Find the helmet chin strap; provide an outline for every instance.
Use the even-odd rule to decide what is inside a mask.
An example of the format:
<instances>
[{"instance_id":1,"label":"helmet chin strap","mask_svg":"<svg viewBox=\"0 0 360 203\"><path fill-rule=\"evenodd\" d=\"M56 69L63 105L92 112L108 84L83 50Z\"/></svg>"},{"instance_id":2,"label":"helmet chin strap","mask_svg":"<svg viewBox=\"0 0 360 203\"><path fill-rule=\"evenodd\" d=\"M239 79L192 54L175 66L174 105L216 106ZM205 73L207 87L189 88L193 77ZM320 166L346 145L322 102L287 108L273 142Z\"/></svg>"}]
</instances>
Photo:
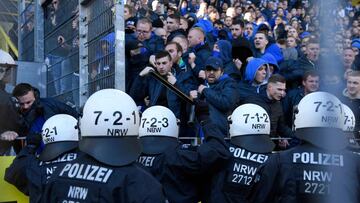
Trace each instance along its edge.
<instances>
[{"instance_id":1,"label":"helmet chin strap","mask_svg":"<svg viewBox=\"0 0 360 203\"><path fill-rule=\"evenodd\" d=\"M0 68L0 80L1 82L4 78L7 70L5 69L7 68L1 67Z\"/></svg>"}]
</instances>

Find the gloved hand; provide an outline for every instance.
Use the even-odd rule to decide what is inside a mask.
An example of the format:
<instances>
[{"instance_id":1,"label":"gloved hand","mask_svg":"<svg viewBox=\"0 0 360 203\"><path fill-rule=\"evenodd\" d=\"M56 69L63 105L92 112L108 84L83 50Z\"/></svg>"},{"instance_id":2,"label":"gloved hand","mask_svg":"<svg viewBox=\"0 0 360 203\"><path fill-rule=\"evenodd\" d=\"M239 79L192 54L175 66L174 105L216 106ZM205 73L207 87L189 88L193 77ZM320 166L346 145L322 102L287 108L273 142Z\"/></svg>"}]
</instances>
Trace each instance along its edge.
<instances>
[{"instance_id":1,"label":"gloved hand","mask_svg":"<svg viewBox=\"0 0 360 203\"><path fill-rule=\"evenodd\" d=\"M195 112L196 118L197 118L199 122L201 122L205 121L209 119L209 106L207 102L203 100L198 100L196 103L195 108Z\"/></svg>"},{"instance_id":2,"label":"gloved hand","mask_svg":"<svg viewBox=\"0 0 360 203\"><path fill-rule=\"evenodd\" d=\"M26 137L26 141L27 147L32 149L35 152L37 148L41 145L42 137L40 133L36 133L33 132L29 133Z\"/></svg>"}]
</instances>

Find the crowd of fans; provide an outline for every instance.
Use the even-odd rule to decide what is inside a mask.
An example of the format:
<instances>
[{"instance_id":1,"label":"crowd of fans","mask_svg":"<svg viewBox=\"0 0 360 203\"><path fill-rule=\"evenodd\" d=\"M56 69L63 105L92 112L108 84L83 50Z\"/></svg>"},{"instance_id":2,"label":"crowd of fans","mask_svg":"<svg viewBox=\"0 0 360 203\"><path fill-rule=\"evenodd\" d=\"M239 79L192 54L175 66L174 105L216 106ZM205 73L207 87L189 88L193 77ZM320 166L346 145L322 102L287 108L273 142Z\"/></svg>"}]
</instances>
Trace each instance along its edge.
<instances>
[{"instance_id":1,"label":"crowd of fans","mask_svg":"<svg viewBox=\"0 0 360 203\"><path fill-rule=\"evenodd\" d=\"M180 137L201 137L203 133L198 125L193 125L191 118L193 107L148 74L152 70L156 71L174 86L195 101L204 100L210 104L210 116L225 135L229 134L228 116L241 104L250 103L258 104L269 112L271 123L271 136L279 140L278 147L285 148L299 143L293 136L293 115L300 100L307 94L318 90L327 91L335 95L351 108L357 118L355 132L359 132L360 120L359 104L360 94L360 55L358 55L360 47L360 7L353 5L351 1L339 1L336 8L332 12L332 20L321 25L319 1L303 0L214 0L207 1L163 0L126 1L124 10L125 28L126 34L125 38L126 90L143 110L151 106L160 105L170 108L180 121ZM50 80L54 87L48 90L49 96L58 95L77 88L79 83L78 72L79 27L78 8L75 4L67 5L61 0L53 0L46 7L45 33L47 42L45 48ZM115 54L115 34L111 29L98 37L97 42L89 46L89 93L114 86ZM98 13L93 13L91 19L100 18L106 24L112 24L114 17L113 2L105 1ZM67 97L71 104L79 105L77 90ZM89 37L91 41L99 31L89 24ZM326 25L337 28L329 33L324 33ZM320 41L330 37L333 43L325 44ZM58 34L59 26L68 27ZM55 44L58 48L49 48ZM62 79L60 75L68 75ZM70 23L64 23L67 19Z\"/></svg>"},{"instance_id":2,"label":"crowd of fans","mask_svg":"<svg viewBox=\"0 0 360 203\"><path fill-rule=\"evenodd\" d=\"M185 1L127 1L124 14L126 30L126 90L135 100L138 105L144 108L155 105L162 105L170 108L181 121L179 135L187 137L201 133L195 128L187 124L191 110L190 105L183 101L159 82L147 75L151 69L155 70L177 88L195 100L206 100L210 105L210 116L225 134L229 134L227 118L236 107L245 103L259 104L269 112L271 123L271 137L279 137L278 147L285 148L297 144L297 139L279 139L293 137L293 113L301 98L307 94L319 90L331 92L337 96L354 111L356 118L359 118L360 78L359 70L360 26L359 7L353 6L351 1L341 1L332 13L333 18L330 24L337 28L333 32L321 37L320 14L318 2L306 0L254 1L235 0ZM323 46L319 40L330 36L334 43ZM360 119L357 119L356 133L359 129Z\"/></svg>"},{"instance_id":3,"label":"crowd of fans","mask_svg":"<svg viewBox=\"0 0 360 203\"><path fill-rule=\"evenodd\" d=\"M350 1L342 1L330 12L332 19L324 26L319 1L300 0L219 0L141 1L128 1L125 7L125 43L126 93L114 88L114 80L101 81L115 72L115 32L110 28L100 34L90 24L97 25L95 18L110 23L114 17L113 0L102 1L94 1L106 7L105 12L94 13L88 25L89 56L88 73L90 96L80 112L53 98L41 98L38 89L27 83L17 84L11 95L0 88L1 116L7 119L0 123L0 154L7 154L12 144L17 156L6 170L4 179L30 197L30 202L73 202L77 201L94 202L166 202L229 202L237 201L264 202L280 201L284 202L324 200L328 202L358 202L359 174L358 154L359 146L354 138L359 138L360 122L360 7L353 6ZM69 65L78 67L76 59L72 61L70 54L76 55L80 44L77 34L79 26L79 9L72 10L71 27L74 31L72 39L65 35L54 35L59 48L67 50L66 54L53 50L44 55L51 67L61 72L69 72ZM8 70L17 65L8 53L2 53L0 64L0 85L5 84ZM59 0L52 0L50 8L48 29L57 31L57 25L64 20L55 14L60 11ZM79 83L74 79L54 82L55 90L60 93ZM203 138L203 142L196 147L179 141L182 137ZM26 144L21 150L16 139L25 135ZM52 70L53 77L60 73ZM289 149L278 153L273 151Z\"/></svg>"}]
</instances>

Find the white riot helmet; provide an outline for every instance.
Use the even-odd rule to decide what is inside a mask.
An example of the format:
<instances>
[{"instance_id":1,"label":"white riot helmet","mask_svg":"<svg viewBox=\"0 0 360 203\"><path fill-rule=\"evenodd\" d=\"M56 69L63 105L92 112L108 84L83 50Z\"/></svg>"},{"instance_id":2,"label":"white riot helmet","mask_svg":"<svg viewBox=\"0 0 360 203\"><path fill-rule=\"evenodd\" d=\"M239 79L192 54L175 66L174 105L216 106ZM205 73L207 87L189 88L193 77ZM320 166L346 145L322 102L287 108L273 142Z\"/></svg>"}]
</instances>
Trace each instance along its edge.
<instances>
[{"instance_id":1,"label":"white riot helmet","mask_svg":"<svg viewBox=\"0 0 360 203\"><path fill-rule=\"evenodd\" d=\"M66 152L78 147L79 135L78 130L77 119L69 115L65 114L58 114L49 118L44 124L42 128L42 139L45 145L44 149L39 156L40 160L45 161L49 161L56 158L60 155Z\"/></svg>"},{"instance_id":2,"label":"white riot helmet","mask_svg":"<svg viewBox=\"0 0 360 203\"><path fill-rule=\"evenodd\" d=\"M232 114L228 119L230 122L230 134L231 142L250 151L260 153L267 153L272 151L275 145L270 139L270 119L268 113L261 106L254 104L249 103L240 106L236 108Z\"/></svg>"},{"instance_id":3,"label":"white riot helmet","mask_svg":"<svg viewBox=\"0 0 360 203\"><path fill-rule=\"evenodd\" d=\"M79 143L80 150L90 155L99 161L110 165L119 166L126 165L136 160L141 151L140 144L138 138L138 133L140 120L137 107L133 99L128 94L116 89L103 89L90 96L84 106L82 118L80 120L80 125L81 139Z\"/></svg>"},{"instance_id":4,"label":"white riot helmet","mask_svg":"<svg viewBox=\"0 0 360 203\"><path fill-rule=\"evenodd\" d=\"M139 134L141 145L142 143L143 152L147 154L158 154L163 152L171 146L177 146L179 143L177 139L178 138L179 130L177 119L174 114L171 110L165 107L161 106L152 106L147 109L142 113L140 126L139 130Z\"/></svg>"},{"instance_id":5,"label":"white riot helmet","mask_svg":"<svg viewBox=\"0 0 360 203\"><path fill-rule=\"evenodd\" d=\"M343 125L343 130L348 141L350 149L351 148L356 149L358 150L360 147L355 139L354 133L355 123L355 116L353 112L347 105L343 104L344 116L343 121L344 119Z\"/></svg>"},{"instance_id":6,"label":"white riot helmet","mask_svg":"<svg viewBox=\"0 0 360 203\"><path fill-rule=\"evenodd\" d=\"M299 102L295 116L294 124L295 130L295 135L300 139L304 140L313 144L319 147L326 148L344 148L346 145L346 140L342 134L343 120L343 105L338 98L331 94L326 92L314 92L307 95Z\"/></svg>"},{"instance_id":7,"label":"white riot helmet","mask_svg":"<svg viewBox=\"0 0 360 203\"><path fill-rule=\"evenodd\" d=\"M346 105L343 104L343 110L344 114L343 123L344 124L342 129L346 132L353 132L355 127L355 116L351 109Z\"/></svg>"},{"instance_id":8,"label":"white riot helmet","mask_svg":"<svg viewBox=\"0 0 360 203\"><path fill-rule=\"evenodd\" d=\"M17 66L14 59L12 58L10 54L0 49L0 67L13 67Z\"/></svg>"},{"instance_id":9,"label":"white riot helmet","mask_svg":"<svg viewBox=\"0 0 360 203\"><path fill-rule=\"evenodd\" d=\"M9 53L6 52L0 49L0 79L1 81L4 77L7 69L10 68L15 67L17 66L14 60Z\"/></svg>"}]
</instances>

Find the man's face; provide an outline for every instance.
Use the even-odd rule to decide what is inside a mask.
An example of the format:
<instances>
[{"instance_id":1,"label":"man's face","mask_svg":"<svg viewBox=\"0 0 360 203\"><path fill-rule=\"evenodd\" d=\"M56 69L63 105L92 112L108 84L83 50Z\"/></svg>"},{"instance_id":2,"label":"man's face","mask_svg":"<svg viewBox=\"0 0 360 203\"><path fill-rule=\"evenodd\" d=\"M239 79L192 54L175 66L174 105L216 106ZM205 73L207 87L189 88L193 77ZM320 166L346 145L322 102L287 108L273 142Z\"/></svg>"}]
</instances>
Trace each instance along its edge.
<instances>
[{"instance_id":1,"label":"man's face","mask_svg":"<svg viewBox=\"0 0 360 203\"><path fill-rule=\"evenodd\" d=\"M189 47L193 47L201 43L202 41L200 36L200 34L201 36L200 31L196 30L191 30L188 35L188 37Z\"/></svg>"},{"instance_id":2,"label":"man's face","mask_svg":"<svg viewBox=\"0 0 360 203\"><path fill-rule=\"evenodd\" d=\"M167 50L171 56L172 60L172 63L178 63L176 62L180 59L181 55L181 52L178 52L178 51L175 44L170 44L165 47L166 52Z\"/></svg>"},{"instance_id":3,"label":"man's face","mask_svg":"<svg viewBox=\"0 0 360 203\"><path fill-rule=\"evenodd\" d=\"M140 41L146 41L144 40L150 39L151 35L151 26L147 23L138 23L136 29L137 39Z\"/></svg>"},{"instance_id":4,"label":"man's face","mask_svg":"<svg viewBox=\"0 0 360 203\"><path fill-rule=\"evenodd\" d=\"M288 31L288 37L291 37L289 36L296 38L298 37L298 34L296 29L294 28L290 28Z\"/></svg>"},{"instance_id":5,"label":"man's face","mask_svg":"<svg viewBox=\"0 0 360 203\"><path fill-rule=\"evenodd\" d=\"M232 18L230 17L226 17L225 20L224 24L228 27L231 27L232 23Z\"/></svg>"},{"instance_id":6,"label":"man's face","mask_svg":"<svg viewBox=\"0 0 360 203\"><path fill-rule=\"evenodd\" d=\"M172 18L168 17L166 21L166 27L168 32L171 32L176 30L179 29L179 22Z\"/></svg>"},{"instance_id":7,"label":"man's face","mask_svg":"<svg viewBox=\"0 0 360 203\"><path fill-rule=\"evenodd\" d=\"M359 94L360 94L360 77L352 76L348 76L347 83L347 88L349 95L355 97Z\"/></svg>"},{"instance_id":8,"label":"man's face","mask_svg":"<svg viewBox=\"0 0 360 203\"><path fill-rule=\"evenodd\" d=\"M315 43L311 43L306 46L306 48L307 58L312 61L317 61L319 56L320 51L320 47L319 44Z\"/></svg>"},{"instance_id":9,"label":"man's face","mask_svg":"<svg viewBox=\"0 0 360 203\"><path fill-rule=\"evenodd\" d=\"M232 25L231 28L232 35L234 39L235 39L239 38L242 34L242 29L240 25L238 24L236 25Z\"/></svg>"},{"instance_id":10,"label":"man's face","mask_svg":"<svg viewBox=\"0 0 360 203\"><path fill-rule=\"evenodd\" d=\"M288 38L287 39L287 46L293 48L297 46L295 38L291 37L290 37Z\"/></svg>"},{"instance_id":11,"label":"man's face","mask_svg":"<svg viewBox=\"0 0 360 203\"><path fill-rule=\"evenodd\" d=\"M188 28L188 21L184 19L180 19L180 23L179 28L185 30L185 32Z\"/></svg>"},{"instance_id":12,"label":"man's face","mask_svg":"<svg viewBox=\"0 0 360 203\"><path fill-rule=\"evenodd\" d=\"M344 42L343 46L345 47L343 48L350 48L351 46L351 41L352 43L351 39L345 39Z\"/></svg>"},{"instance_id":13,"label":"man's face","mask_svg":"<svg viewBox=\"0 0 360 203\"><path fill-rule=\"evenodd\" d=\"M259 84L263 83L266 77L266 66L264 65L262 66L256 71L255 77L255 81L258 85Z\"/></svg>"},{"instance_id":14,"label":"man's face","mask_svg":"<svg viewBox=\"0 0 360 203\"><path fill-rule=\"evenodd\" d=\"M19 102L21 111L25 113L26 112L28 112L31 108L31 107L35 101L35 96L33 91L29 91L28 93L22 96L18 97L17 98Z\"/></svg>"},{"instance_id":15,"label":"man's face","mask_svg":"<svg viewBox=\"0 0 360 203\"><path fill-rule=\"evenodd\" d=\"M354 62L355 58L355 53L350 49L345 49L343 53L343 59L345 66L349 66Z\"/></svg>"},{"instance_id":16,"label":"man's face","mask_svg":"<svg viewBox=\"0 0 360 203\"><path fill-rule=\"evenodd\" d=\"M131 15L129 9L125 7L124 10L124 16L125 20L126 20L131 17Z\"/></svg>"},{"instance_id":17,"label":"man's face","mask_svg":"<svg viewBox=\"0 0 360 203\"><path fill-rule=\"evenodd\" d=\"M281 23L282 23L282 18L278 17L276 17L275 20L275 24L278 25Z\"/></svg>"},{"instance_id":18,"label":"man's face","mask_svg":"<svg viewBox=\"0 0 360 203\"><path fill-rule=\"evenodd\" d=\"M285 90L286 92L286 83L277 82L275 83L269 83L268 86L268 95L269 95L271 99L278 101L279 101L286 95Z\"/></svg>"},{"instance_id":19,"label":"man's face","mask_svg":"<svg viewBox=\"0 0 360 203\"><path fill-rule=\"evenodd\" d=\"M211 84L216 82L223 74L223 70L221 68L217 69L210 68L206 68L205 72L206 80Z\"/></svg>"},{"instance_id":20,"label":"man's face","mask_svg":"<svg viewBox=\"0 0 360 203\"><path fill-rule=\"evenodd\" d=\"M285 16L284 15L284 12L282 8L281 10L280 7L277 12L277 15L281 17Z\"/></svg>"},{"instance_id":21,"label":"man's face","mask_svg":"<svg viewBox=\"0 0 360 203\"><path fill-rule=\"evenodd\" d=\"M304 87L305 92L309 93L317 91L319 88L319 76L313 76L309 75L306 79L306 80L302 82L302 83Z\"/></svg>"},{"instance_id":22,"label":"man's face","mask_svg":"<svg viewBox=\"0 0 360 203\"><path fill-rule=\"evenodd\" d=\"M252 36L253 32L253 26L250 24L246 24L245 29L245 33L246 31L247 36Z\"/></svg>"},{"instance_id":23,"label":"man's face","mask_svg":"<svg viewBox=\"0 0 360 203\"><path fill-rule=\"evenodd\" d=\"M159 74L163 76L165 76L170 72L172 67L172 63L170 59L168 58L170 57L162 57L164 58L160 58L156 60L156 68Z\"/></svg>"},{"instance_id":24,"label":"man's face","mask_svg":"<svg viewBox=\"0 0 360 203\"><path fill-rule=\"evenodd\" d=\"M268 44L268 40L266 39L265 34L261 33L257 33L254 38L254 42L256 50L257 49L265 49L266 45Z\"/></svg>"}]
</instances>

